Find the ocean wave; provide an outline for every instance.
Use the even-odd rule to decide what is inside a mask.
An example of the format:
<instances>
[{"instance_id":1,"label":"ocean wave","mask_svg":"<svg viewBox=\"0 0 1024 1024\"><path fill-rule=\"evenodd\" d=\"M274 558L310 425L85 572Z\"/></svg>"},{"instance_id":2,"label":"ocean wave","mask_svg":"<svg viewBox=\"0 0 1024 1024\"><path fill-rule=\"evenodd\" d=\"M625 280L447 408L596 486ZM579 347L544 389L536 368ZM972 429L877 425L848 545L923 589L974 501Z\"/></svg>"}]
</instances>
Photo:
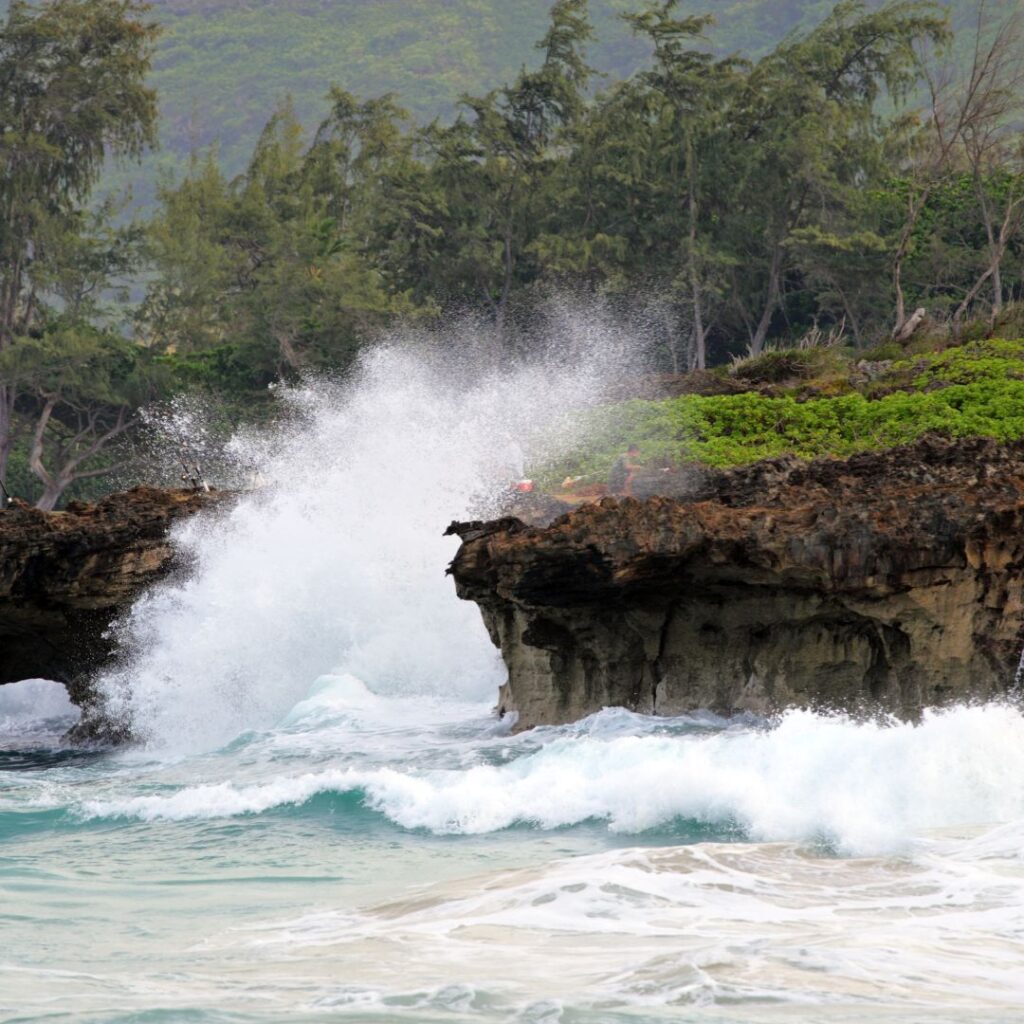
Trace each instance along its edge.
<instances>
[{"instance_id":1,"label":"ocean wave","mask_svg":"<svg viewBox=\"0 0 1024 1024\"><path fill-rule=\"evenodd\" d=\"M928 713L919 725L866 723L800 711L788 712L773 729L670 736L564 736L509 763L420 772L392 768L320 770L247 785L225 782L188 786L175 792L84 802L79 810L87 817L129 817L147 821L176 821L263 813L308 802L322 793L360 793L364 804L401 827L443 834L482 834L524 824L544 830L603 820L613 832L635 834L665 826L678 819L708 823L734 823L746 838L757 841L824 841L845 855L899 851L925 829L1006 822L1024 817L1024 716L1013 707L989 705Z\"/></svg>"}]
</instances>

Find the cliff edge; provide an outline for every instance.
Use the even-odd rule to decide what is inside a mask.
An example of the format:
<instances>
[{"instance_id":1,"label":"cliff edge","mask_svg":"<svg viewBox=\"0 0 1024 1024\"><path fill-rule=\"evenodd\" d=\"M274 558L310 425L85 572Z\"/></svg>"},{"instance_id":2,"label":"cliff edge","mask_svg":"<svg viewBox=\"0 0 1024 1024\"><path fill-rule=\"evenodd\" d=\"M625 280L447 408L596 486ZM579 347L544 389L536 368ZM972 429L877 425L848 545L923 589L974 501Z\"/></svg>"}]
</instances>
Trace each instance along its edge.
<instances>
[{"instance_id":1,"label":"cliff edge","mask_svg":"<svg viewBox=\"0 0 1024 1024\"><path fill-rule=\"evenodd\" d=\"M913 445L839 460L776 459L729 471L707 473L690 498L605 499L563 515L546 527L527 526L517 519L452 525L463 542L450 568L460 597L476 602L509 671L498 702L501 713L517 712L519 729L568 722L611 705L667 716L705 707L724 714L809 706L858 711L880 709L911 719L925 707L1006 693L1013 685L1024 641L1024 443L927 438Z\"/></svg>"},{"instance_id":2,"label":"cliff edge","mask_svg":"<svg viewBox=\"0 0 1024 1024\"><path fill-rule=\"evenodd\" d=\"M0 684L37 677L64 682L76 704L87 701L88 676L112 654L113 641L106 633L113 620L143 589L171 570L174 552L168 536L174 522L220 502L228 495L139 487L127 492L111 495L95 504L72 502L65 511L45 513L19 503L0 512Z\"/></svg>"}]
</instances>

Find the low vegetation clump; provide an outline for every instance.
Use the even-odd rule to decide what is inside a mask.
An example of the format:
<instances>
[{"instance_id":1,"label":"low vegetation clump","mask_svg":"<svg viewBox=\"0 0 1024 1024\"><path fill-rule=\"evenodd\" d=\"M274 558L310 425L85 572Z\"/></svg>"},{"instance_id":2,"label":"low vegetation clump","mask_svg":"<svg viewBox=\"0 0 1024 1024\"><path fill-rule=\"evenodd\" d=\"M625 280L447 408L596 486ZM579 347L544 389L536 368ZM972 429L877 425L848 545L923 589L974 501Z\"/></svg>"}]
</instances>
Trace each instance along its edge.
<instances>
[{"instance_id":1,"label":"low vegetation clump","mask_svg":"<svg viewBox=\"0 0 1024 1024\"><path fill-rule=\"evenodd\" d=\"M780 348L766 351L759 355L735 361L730 369L730 377L751 384L775 384L820 377L837 367L842 362L837 353L831 348L784 349Z\"/></svg>"},{"instance_id":2,"label":"low vegetation clump","mask_svg":"<svg viewBox=\"0 0 1024 1024\"><path fill-rule=\"evenodd\" d=\"M967 384L985 381L1024 380L1024 345L1021 341L987 340L953 348L909 361L909 367L914 372L913 387L924 388L937 384ZM904 369L908 364L895 364L893 370L897 373Z\"/></svg>"}]
</instances>

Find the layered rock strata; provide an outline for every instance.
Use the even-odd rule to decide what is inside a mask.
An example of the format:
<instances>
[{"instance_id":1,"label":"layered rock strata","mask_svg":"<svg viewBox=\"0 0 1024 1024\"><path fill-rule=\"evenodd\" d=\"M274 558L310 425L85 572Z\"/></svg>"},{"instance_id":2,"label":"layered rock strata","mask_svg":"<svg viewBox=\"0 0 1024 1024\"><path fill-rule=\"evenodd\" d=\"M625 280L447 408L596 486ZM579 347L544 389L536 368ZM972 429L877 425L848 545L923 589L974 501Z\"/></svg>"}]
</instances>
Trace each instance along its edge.
<instances>
[{"instance_id":1,"label":"layered rock strata","mask_svg":"<svg viewBox=\"0 0 1024 1024\"><path fill-rule=\"evenodd\" d=\"M810 706L856 711L881 710L912 718L926 707L1005 693L1013 687L1024 638L1024 444L927 439L912 446L840 460L773 460L730 472L708 473L689 481L689 497L602 500L562 516L545 527L527 526L517 519L452 525L463 541L451 567L459 596L476 602L509 670L498 701L501 713L517 712L519 728L568 722L611 705L666 716L705 707L724 714Z\"/></svg>"},{"instance_id":2,"label":"layered rock strata","mask_svg":"<svg viewBox=\"0 0 1024 1024\"><path fill-rule=\"evenodd\" d=\"M115 642L107 633L112 621L142 590L169 572L175 563L169 532L173 523L224 500L227 495L142 488L110 496L95 504L72 502L65 512L44 513L21 504L0 511L0 684L38 676L67 683L72 699L81 704L88 699L88 676L110 656Z\"/></svg>"}]
</instances>

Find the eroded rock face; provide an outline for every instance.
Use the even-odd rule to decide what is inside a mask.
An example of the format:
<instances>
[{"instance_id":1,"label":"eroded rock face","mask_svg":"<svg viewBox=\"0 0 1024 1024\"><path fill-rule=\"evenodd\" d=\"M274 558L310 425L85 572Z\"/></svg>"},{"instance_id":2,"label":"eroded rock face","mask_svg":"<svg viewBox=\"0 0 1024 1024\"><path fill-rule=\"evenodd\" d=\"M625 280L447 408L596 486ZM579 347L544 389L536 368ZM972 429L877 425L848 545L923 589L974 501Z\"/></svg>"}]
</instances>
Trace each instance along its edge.
<instances>
[{"instance_id":1,"label":"eroded rock face","mask_svg":"<svg viewBox=\"0 0 1024 1024\"><path fill-rule=\"evenodd\" d=\"M222 501L228 495L140 488L112 495L95 504L71 503L65 512L44 513L20 504L0 512L0 684L38 676L64 682L76 703L87 702L89 675L109 657L114 642L104 634L116 615L146 587L168 572L174 561L168 532L175 521Z\"/></svg>"},{"instance_id":2,"label":"eroded rock face","mask_svg":"<svg viewBox=\"0 0 1024 1024\"><path fill-rule=\"evenodd\" d=\"M1024 444L929 439L900 449L808 464L788 457L702 478L691 498L606 499L562 516L546 527L529 527L514 519L454 527L464 541L451 566L459 596L476 602L509 670L499 705L502 712L518 712L518 728L571 721L610 705L669 715L705 707L723 713L772 711L791 706L888 711L911 718L927 706L1005 693L1013 684L1024 638Z\"/></svg>"}]
</instances>

